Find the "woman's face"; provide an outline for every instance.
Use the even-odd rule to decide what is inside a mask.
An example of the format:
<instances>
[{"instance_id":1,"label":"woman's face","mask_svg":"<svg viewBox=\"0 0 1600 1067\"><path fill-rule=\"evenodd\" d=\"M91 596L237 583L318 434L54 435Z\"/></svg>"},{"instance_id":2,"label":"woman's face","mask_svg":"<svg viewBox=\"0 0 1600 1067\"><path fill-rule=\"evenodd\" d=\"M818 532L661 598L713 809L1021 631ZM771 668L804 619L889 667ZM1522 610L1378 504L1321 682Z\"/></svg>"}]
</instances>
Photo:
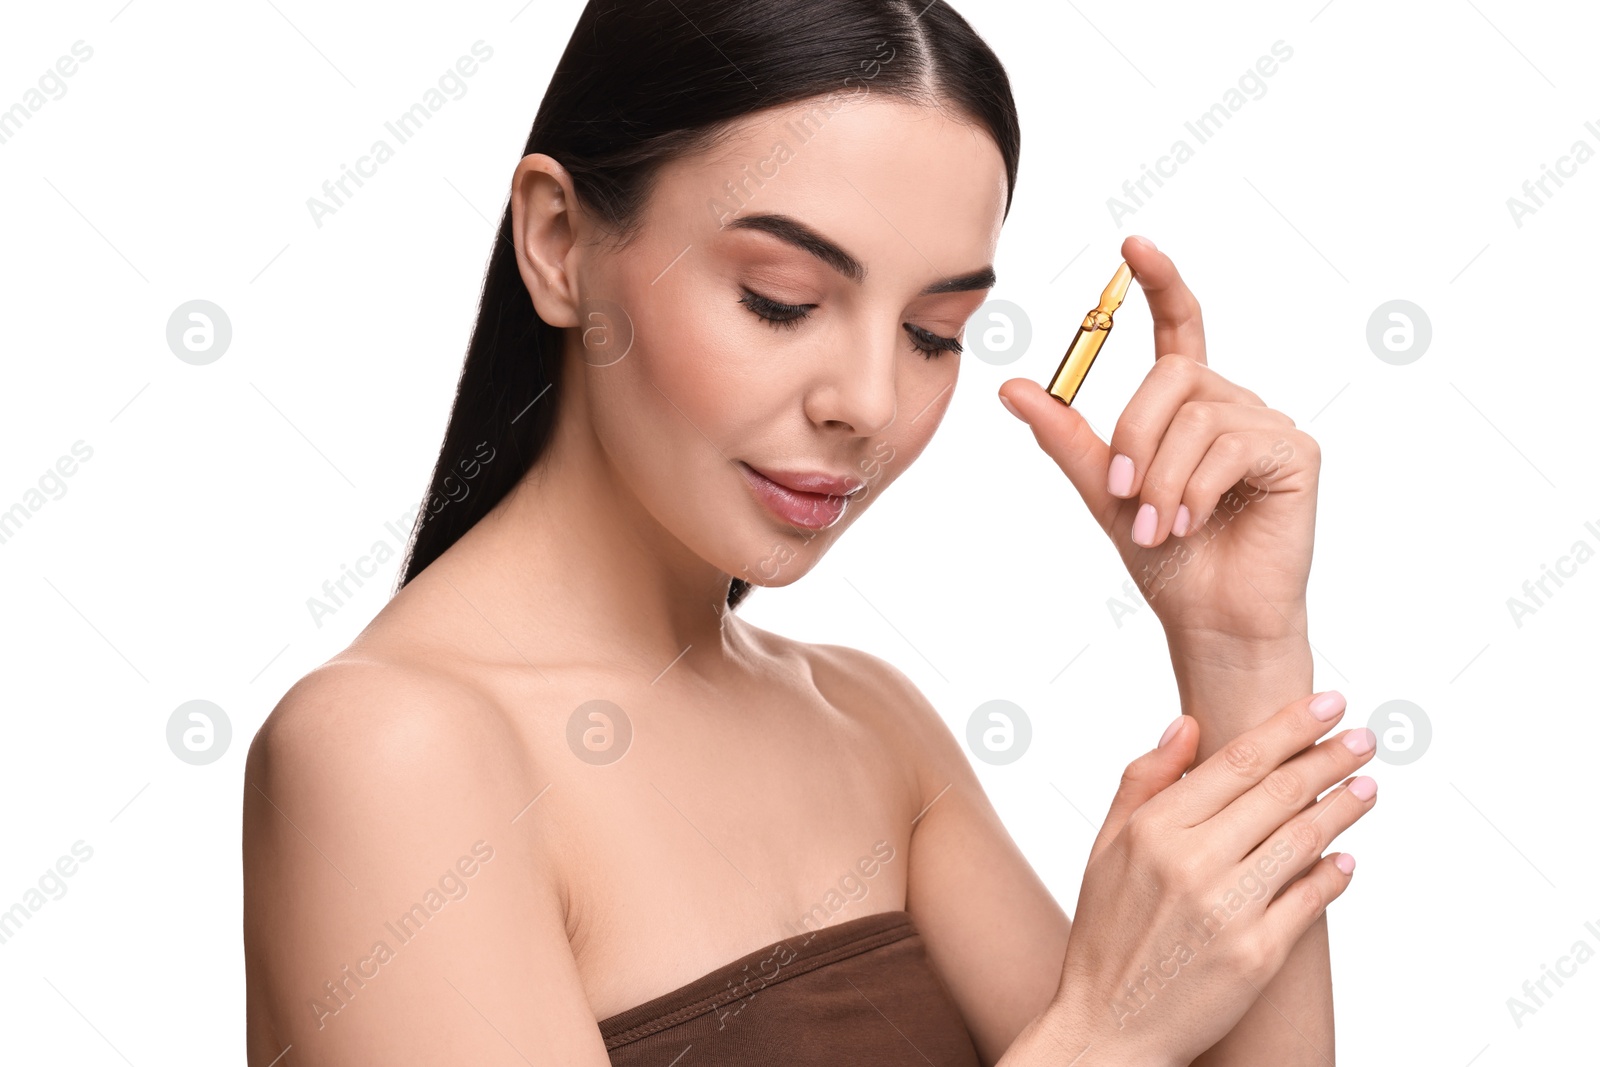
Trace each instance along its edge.
<instances>
[{"instance_id":1,"label":"woman's face","mask_svg":"<svg viewBox=\"0 0 1600 1067\"><path fill-rule=\"evenodd\" d=\"M757 585L784 586L806 573L828 547L922 452L950 403L962 355L949 349L994 282L991 267L1005 210L1007 187L1002 156L989 134L944 112L863 90L830 113L826 98L751 116L725 145L666 167L655 184L639 238L621 251L584 250L577 275L579 328L568 333L582 361L569 361L568 374L580 374L594 436L615 474L666 532L719 569Z\"/></svg>"}]
</instances>

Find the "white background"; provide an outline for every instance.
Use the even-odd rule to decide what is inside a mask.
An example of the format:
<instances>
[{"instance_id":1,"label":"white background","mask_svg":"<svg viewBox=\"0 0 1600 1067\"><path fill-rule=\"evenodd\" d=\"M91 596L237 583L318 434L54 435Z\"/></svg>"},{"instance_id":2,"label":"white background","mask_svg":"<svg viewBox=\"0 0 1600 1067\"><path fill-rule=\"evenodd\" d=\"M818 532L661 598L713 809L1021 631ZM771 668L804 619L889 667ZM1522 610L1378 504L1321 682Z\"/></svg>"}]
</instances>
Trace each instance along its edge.
<instances>
[{"instance_id":1,"label":"white background","mask_svg":"<svg viewBox=\"0 0 1600 1067\"><path fill-rule=\"evenodd\" d=\"M910 673L961 737L974 707L1000 697L1026 708L1035 736L1023 760L978 771L1010 829L1070 913L1095 825L1125 764L1179 711L1160 627L1147 610L1113 621L1125 572L1066 480L994 398L1006 377L1046 378L1133 231L1172 254L1204 305L1211 364L1312 431L1325 452L1309 615L1318 687L1344 691L1353 727L1390 699L1415 701L1432 721L1431 746L1404 767L1373 762L1380 803L1337 843L1360 858L1351 890L1330 909L1340 1050L1347 1063L1509 1064L1592 1061L1600 962L1589 962L1519 1028L1505 1002L1581 939L1600 952L1600 885L1591 794L1599 738L1593 680L1600 561L1586 564L1518 627L1506 602L1581 539L1600 549L1591 413L1597 388L1593 253L1600 160L1587 163L1518 227L1506 201L1581 138L1600 150L1594 10L1586 5L1339 0L1284 4L959 4L1008 65L1024 126L1021 178L998 258L998 289L1032 319L1031 349L1004 368L968 357L944 427L921 459L803 582L756 592L742 611L767 629L872 650ZM0 510L13 506L80 439L94 454L0 551L5 663L0 909L13 905L80 839L94 854L0 951L0 1058L85 1064L242 1062L239 823L243 757L253 732L292 681L342 648L384 603L398 559L319 629L305 602L420 499L442 434L493 229L541 94L582 6L575 0L429 5L111 0L13 8L0 35L0 108L11 106L79 39L94 54L0 151L4 368ZM320 229L305 204L480 38L495 52L448 105ZM1281 39L1293 55L1146 205L1118 226L1105 205ZM1136 290L1079 406L1107 433L1152 359L1148 313ZM192 298L217 302L234 327L226 356L201 368L176 360L164 338L168 315ZM225 708L234 736L221 760L190 767L168 751L165 723L177 705L199 697ZM1434 335L1422 358L1401 367L1377 359L1365 340L1369 315L1392 298L1422 306Z\"/></svg>"}]
</instances>

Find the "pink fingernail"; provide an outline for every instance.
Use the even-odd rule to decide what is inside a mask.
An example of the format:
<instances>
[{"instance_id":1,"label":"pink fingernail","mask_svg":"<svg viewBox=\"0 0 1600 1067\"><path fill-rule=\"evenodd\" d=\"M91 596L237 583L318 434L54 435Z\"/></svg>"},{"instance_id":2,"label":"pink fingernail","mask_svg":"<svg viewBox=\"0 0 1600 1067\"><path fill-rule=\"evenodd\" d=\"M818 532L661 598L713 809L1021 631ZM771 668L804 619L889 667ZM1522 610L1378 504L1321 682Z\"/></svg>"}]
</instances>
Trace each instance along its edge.
<instances>
[{"instance_id":1,"label":"pink fingernail","mask_svg":"<svg viewBox=\"0 0 1600 1067\"><path fill-rule=\"evenodd\" d=\"M1336 690L1329 690L1317 695L1308 706L1311 713L1320 720L1329 721L1345 708L1346 703L1343 695Z\"/></svg>"},{"instance_id":2,"label":"pink fingernail","mask_svg":"<svg viewBox=\"0 0 1600 1067\"><path fill-rule=\"evenodd\" d=\"M1133 240L1137 241L1152 250L1156 249L1155 244L1147 238L1139 235L1132 235Z\"/></svg>"},{"instance_id":3,"label":"pink fingernail","mask_svg":"<svg viewBox=\"0 0 1600 1067\"><path fill-rule=\"evenodd\" d=\"M1179 504L1175 517L1172 532L1176 537L1184 537L1189 531L1189 525L1191 518L1190 513L1185 504Z\"/></svg>"},{"instance_id":4,"label":"pink fingernail","mask_svg":"<svg viewBox=\"0 0 1600 1067\"><path fill-rule=\"evenodd\" d=\"M1014 416L1019 420L1027 422L1021 414L1006 397L1000 396L999 398L1004 407Z\"/></svg>"},{"instance_id":5,"label":"pink fingernail","mask_svg":"<svg viewBox=\"0 0 1600 1067\"><path fill-rule=\"evenodd\" d=\"M1107 488L1110 494L1119 497L1125 497L1131 493L1134 475L1134 466L1132 460L1124 455L1118 454L1113 456L1109 467Z\"/></svg>"},{"instance_id":6,"label":"pink fingernail","mask_svg":"<svg viewBox=\"0 0 1600 1067\"><path fill-rule=\"evenodd\" d=\"M1172 722L1162 735L1157 747L1164 747L1173 737L1177 733L1183 722L1183 716L1181 715Z\"/></svg>"},{"instance_id":7,"label":"pink fingernail","mask_svg":"<svg viewBox=\"0 0 1600 1067\"><path fill-rule=\"evenodd\" d=\"M1356 778L1348 785L1349 792L1359 800L1364 801L1371 799L1377 791L1377 783L1372 777L1363 775Z\"/></svg>"},{"instance_id":8,"label":"pink fingernail","mask_svg":"<svg viewBox=\"0 0 1600 1067\"><path fill-rule=\"evenodd\" d=\"M1157 521L1157 511L1150 503L1143 503L1137 513L1132 529L1132 538L1135 543L1148 547L1153 544Z\"/></svg>"},{"instance_id":9,"label":"pink fingernail","mask_svg":"<svg viewBox=\"0 0 1600 1067\"><path fill-rule=\"evenodd\" d=\"M1354 856L1349 853L1340 853L1334 860L1334 864L1340 871L1348 876L1353 873L1356 863Z\"/></svg>"},{"instance_id":10,"label":"pink fingernail","mask_svg":"<svg viewBox=\"0 0 1600 1067\"><path fill-rule=\"evenodd\" d=\"M1375 745L1375 733L1365 726L1349 731L1343 738L1344 743L1351 752L1357 755L1361 755L1373 749Z\"/></svg>"}]
</instances>

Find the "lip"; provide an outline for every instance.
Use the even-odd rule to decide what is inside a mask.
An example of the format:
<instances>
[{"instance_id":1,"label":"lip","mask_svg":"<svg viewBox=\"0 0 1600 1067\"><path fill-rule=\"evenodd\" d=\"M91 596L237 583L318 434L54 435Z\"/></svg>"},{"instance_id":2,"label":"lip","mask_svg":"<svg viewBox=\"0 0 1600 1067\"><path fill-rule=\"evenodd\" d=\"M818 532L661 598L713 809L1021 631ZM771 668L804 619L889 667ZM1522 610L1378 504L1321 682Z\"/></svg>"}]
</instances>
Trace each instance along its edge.
<instances>
[{"instance_id":1,"label":"lip","mask_svg":"<svg viewBox=\"0 0 1600 1067\"><path fill-rule=\"evenodd\" d=\"M839 477L823 472L769 471L755 468L740 460L738 465L757 498L775 515L785 522L800 528L819 530L834 524L843 516L850 496L865 486L860 480Z\"/></svg>"}]
</instances>

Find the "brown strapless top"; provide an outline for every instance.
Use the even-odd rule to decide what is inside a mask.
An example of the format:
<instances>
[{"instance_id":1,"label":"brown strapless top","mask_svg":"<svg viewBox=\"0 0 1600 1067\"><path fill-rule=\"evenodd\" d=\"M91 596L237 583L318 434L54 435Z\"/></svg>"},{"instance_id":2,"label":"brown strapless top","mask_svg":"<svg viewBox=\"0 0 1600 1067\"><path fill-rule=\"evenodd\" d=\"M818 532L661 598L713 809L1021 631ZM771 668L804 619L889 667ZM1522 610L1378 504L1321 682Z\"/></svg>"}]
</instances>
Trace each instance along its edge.
<instances>
[{"instance_id":1,"label":"brown strapless top","mask_svg":"<svg viewBox=\"0 0 1600 1067\"><path fill-rule=\"evenodd\" d=\"M979 1067L980 1062L958 1009L926 958L922 940L908 911L898 910L872 914L787 938L730 962L677 989L598 1022L612 1065L675 1067L771 1062L789 1065L892 1064L945 1067Z\"/></svg>"}]
</instances>

